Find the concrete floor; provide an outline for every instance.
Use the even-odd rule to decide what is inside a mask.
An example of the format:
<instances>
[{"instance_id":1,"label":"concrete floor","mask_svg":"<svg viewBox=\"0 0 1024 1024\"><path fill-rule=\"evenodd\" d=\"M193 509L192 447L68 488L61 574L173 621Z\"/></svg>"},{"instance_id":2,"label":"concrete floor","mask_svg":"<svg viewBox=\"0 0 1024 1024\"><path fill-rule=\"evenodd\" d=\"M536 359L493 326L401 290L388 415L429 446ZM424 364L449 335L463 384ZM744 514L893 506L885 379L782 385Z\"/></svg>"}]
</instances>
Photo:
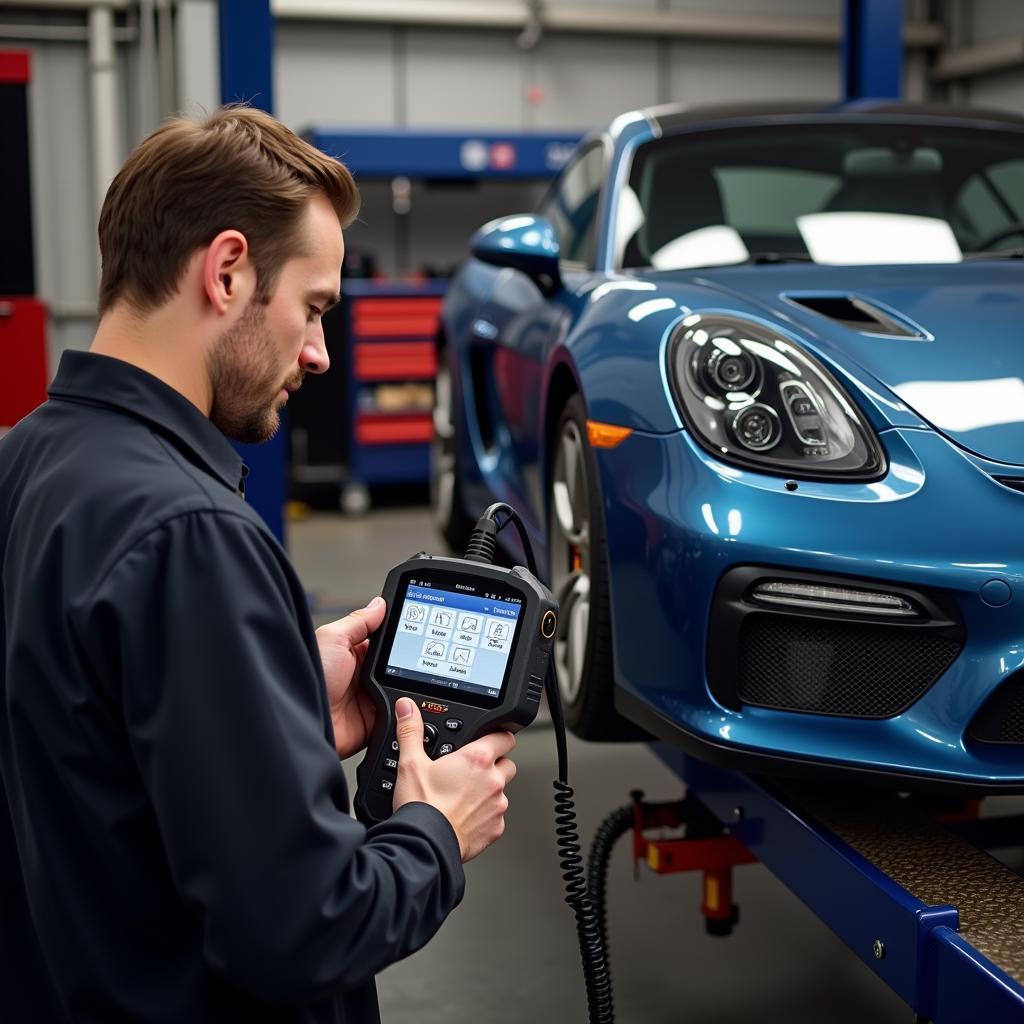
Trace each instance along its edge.
<instances>
[{"instance_id":1,"label":"concrete floor","mask_svg":"<svg viewBox=\"0 0 1024 1024\"><path fill-rule=\"evenodd\" d=\"M724 939L705 936L699 912L699 879L694 875L658 877L645 871L634 881L625 837L611 862L608 905L615 1002L619 1024L723 1024L727 1022L784 1021L790 1024L909 1022L912 1012L824 926L759 864L737 869L733 893L743 916L733 936ZM586 1006L572 914L564 903L554 845L551 781L557 771L551 726L536 724L521 734L514 757L520 770L509 790L511 804L504 839L467 866L468 885L465 899L427 948L381 974L379 988L384 1021L424 1024L500 1024L585 1022ZM389 568L420 549L443 550L426 509L391 507L352 521L324 512L289 526L289 549L313 601L318 623L338 616L376 595ZM681 785L643 745L594 745L570 739L570 773L576 791L581 835L586 845L605 814L628 801L629 789L642 788L651 800L680 797ZM345 767L354 786L355 763Z\"/></svg>"}]
</instances>

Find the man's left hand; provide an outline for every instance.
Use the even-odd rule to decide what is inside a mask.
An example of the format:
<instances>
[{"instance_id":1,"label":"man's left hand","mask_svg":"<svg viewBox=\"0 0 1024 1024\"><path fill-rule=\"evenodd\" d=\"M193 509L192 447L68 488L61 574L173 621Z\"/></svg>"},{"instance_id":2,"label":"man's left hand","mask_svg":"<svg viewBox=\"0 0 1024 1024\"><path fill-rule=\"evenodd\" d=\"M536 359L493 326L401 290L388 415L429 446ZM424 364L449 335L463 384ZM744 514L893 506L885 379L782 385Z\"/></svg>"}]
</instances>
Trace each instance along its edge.
<instances>
[{"instance_id":1,"label":"man's left hand","mask_svg":"<svg viewBox=\"0 0 1024 1024\"><path fill-rule=\"evenodd\" d=\"M366 747L375 718L375 707L372 700L359 684L360 669L369 644L368 637L383 623L386 607L382 598L376 597L366 607L319 628L316 634L324 671L337 753L343 759Z\"/></svg>"}]
</instances>

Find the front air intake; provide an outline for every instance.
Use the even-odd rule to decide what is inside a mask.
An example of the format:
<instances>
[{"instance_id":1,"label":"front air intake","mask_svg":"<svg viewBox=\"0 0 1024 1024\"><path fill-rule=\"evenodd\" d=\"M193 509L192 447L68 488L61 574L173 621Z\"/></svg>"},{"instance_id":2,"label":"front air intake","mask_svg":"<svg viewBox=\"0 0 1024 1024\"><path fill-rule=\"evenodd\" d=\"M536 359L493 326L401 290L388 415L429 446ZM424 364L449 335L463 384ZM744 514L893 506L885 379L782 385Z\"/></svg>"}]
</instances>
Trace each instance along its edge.
<instances>
[{"instance_id":1,"label":"front air intake","mask_svg":"<svg viewBox=\"0 0 1024 1024\"><path fill-rule=\"evenodd\" d=\"M966 634L955 603L943 592L894 585L890 582L761 566L737 566L723 574L714 595L709 626L707 676L710 693L719 704L736 711L753 706L778 711L869 719L888 718L905 712L948 670L963 648Z\"/></svg>"},{"instance_id":2,"label":"front air intake","mask_svg":"<svg viewBox=\"0 0 1024 1024\"><path fill-rule=\"evenodd\" d=\"M978 742L990 744L1024 744L1024 669L1013 674L1000 685L975 716L968 729L968 736Z\"/></svg>"},{"instance_id":3,"label":"front air intake","mask_svg":"<svg viewBox=\"0 0 1024 1024\"><path fill-rule=\"evenodd\" d=\"M753 614L744 619L740 637L737 693L742 704L791 711L860 718L886 718L900 713L921 697L959 655L958 643L933 631L897 625L835 622L802 617Z\"/></svg>"}]
</instances>

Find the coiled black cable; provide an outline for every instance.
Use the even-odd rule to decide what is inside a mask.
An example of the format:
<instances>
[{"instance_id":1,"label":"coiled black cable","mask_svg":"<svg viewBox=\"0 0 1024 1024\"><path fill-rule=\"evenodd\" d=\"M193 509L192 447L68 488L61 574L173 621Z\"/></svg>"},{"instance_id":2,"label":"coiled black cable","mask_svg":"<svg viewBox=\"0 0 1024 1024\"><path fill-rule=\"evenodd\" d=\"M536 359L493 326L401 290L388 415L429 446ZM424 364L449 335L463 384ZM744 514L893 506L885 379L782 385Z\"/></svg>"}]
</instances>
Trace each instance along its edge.
<instances>
[{"instance_id":1,"label":"coiled black cable","mask_svg":"<svg viewBox=\"0 0 1024 1024\"><path fill-rule=\"evenodd\" d=\"M559 860L566 891L565 901L574 912L587 994L589 1021L593 1024L610 1024L615 1020L611 985L601 927L588 891L584 870L574 804L574 792L571 786L559 779L554 781L556 833Z\"/></svg>"},{"instance_id":2,"label":"coiled black cable","mask_svg":"<svg viewBox=\"0 0 1024 1024\"><path fill-rule=\"evenodd\" d=\"M568 781L567 745L564 720L553 659L549 659L545 687L555 735L559 777L554 781L555 797L556 842L561 870L566 892L565 901L574 912L586 989L589 1024L615 1024L611 984L605 950L603 921L599 920L589 893L584 869L574 803L574 792ZM466 559L491 563L496 545L496 534L510 521L514 523L519 535L530 572L537 576L536 562L525 526L515 509L505 503L495 503L487 509L478 521L466 552ZM508 517L499 524L496 520L501 512Z\"/></svg>"},{"instance_id":3,"label":"coiled black cable","mask_svg":"<svg viewBox=\"0 0 1024 1024\"><path fill-rule=\"evenodd\" d=\"M633 827L635 812L634 805L630 804L616 809L608 814L597 830L591 844L588 860L587 883L605 953L606 966L610 976L610 953L607 926L607 905L606 900L608 868L613 847L621 836L630 831Z\"/></svg>"}]
</instances>

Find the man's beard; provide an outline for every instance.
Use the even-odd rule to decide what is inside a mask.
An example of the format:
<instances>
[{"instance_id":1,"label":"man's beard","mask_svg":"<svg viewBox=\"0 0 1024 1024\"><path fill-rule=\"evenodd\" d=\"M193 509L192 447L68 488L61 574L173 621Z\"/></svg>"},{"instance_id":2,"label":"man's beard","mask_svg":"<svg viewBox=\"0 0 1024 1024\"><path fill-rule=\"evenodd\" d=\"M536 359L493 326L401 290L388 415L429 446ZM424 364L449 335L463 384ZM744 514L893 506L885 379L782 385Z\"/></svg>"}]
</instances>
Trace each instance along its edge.
<instances>
[{"instance_id":1,"label":"man's beard","mask_svg":"<svg viewBox=\"0 0 1024 1024\"><path fill-rule=\"evenodd\" d=\"M239 322L224 332L212 349L207 362L212 392L211 422L228 437L238 442L252 444L265 442L275 435L281 424L276 401L282 387L297 388L302 377L282 382L276 369L278 354L266 326L265 310L257 301L251 301Z\"/></svg>"}]
</instances>

